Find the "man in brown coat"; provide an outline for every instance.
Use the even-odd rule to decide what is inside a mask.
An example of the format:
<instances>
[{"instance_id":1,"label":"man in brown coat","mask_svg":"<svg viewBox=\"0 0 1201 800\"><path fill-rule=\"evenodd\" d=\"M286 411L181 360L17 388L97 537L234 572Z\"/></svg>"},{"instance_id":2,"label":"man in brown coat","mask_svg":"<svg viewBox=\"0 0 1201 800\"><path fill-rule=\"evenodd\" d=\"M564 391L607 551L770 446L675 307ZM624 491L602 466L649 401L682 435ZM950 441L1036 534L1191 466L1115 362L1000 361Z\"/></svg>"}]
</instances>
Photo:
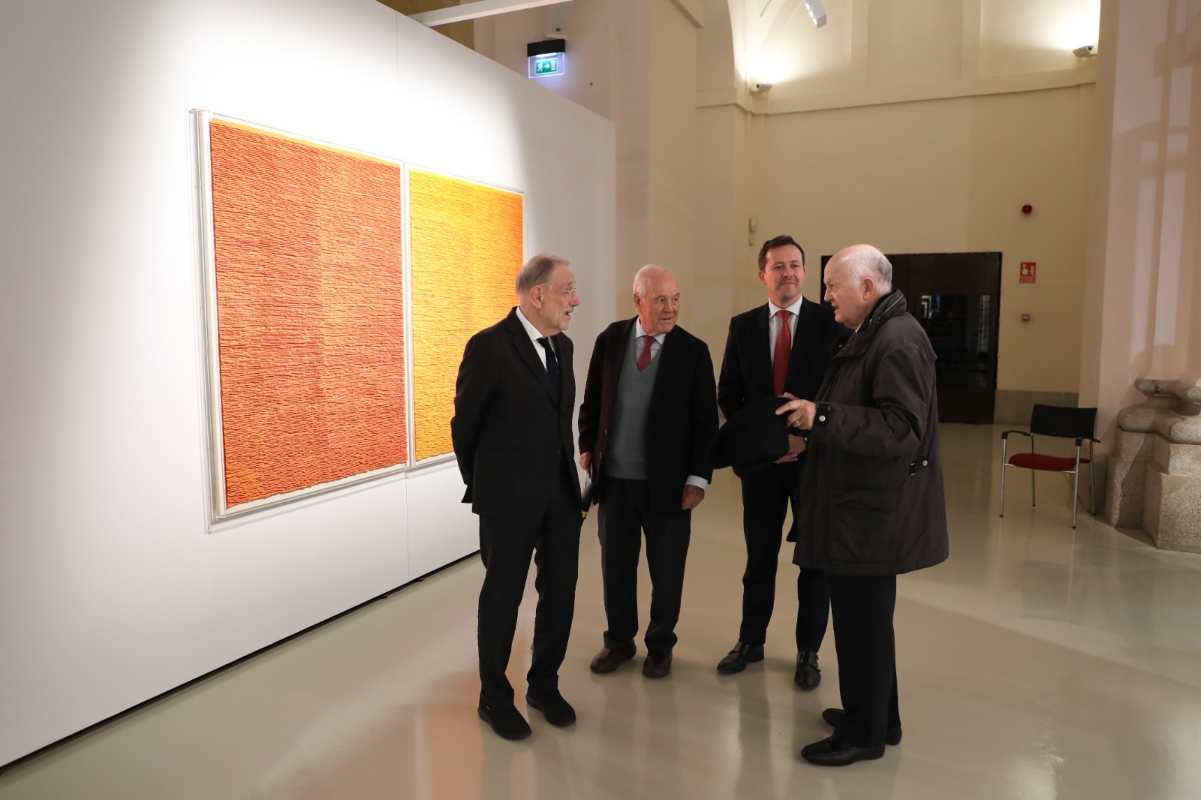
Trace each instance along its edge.
<instances>
[{"instance_id":1,"label":"man in brown coat","mask_svg":"<svg viewBox=\"0 0 1201 800\"><path fill-rule=\"evenodd\" d=\"M843 709L826 709L821 717L835 728L832 736L804 747L800 756L818 765L841 766L884 755L885 743L898 744L901 738L893 622L897 575L938 564L948 557L948 532L938 444L935 354L919 322L907 313L905 296L891 288L892 266L874 246L858 245L837 252L825 269L826 296L838 322L855 331L834 358L814 401L794 399L779 409L802 435L791 439L794 452L808 451L799 489L798 540L793 561L803 568L817 570L828 575Z\"/></svg>"}]
</instances>

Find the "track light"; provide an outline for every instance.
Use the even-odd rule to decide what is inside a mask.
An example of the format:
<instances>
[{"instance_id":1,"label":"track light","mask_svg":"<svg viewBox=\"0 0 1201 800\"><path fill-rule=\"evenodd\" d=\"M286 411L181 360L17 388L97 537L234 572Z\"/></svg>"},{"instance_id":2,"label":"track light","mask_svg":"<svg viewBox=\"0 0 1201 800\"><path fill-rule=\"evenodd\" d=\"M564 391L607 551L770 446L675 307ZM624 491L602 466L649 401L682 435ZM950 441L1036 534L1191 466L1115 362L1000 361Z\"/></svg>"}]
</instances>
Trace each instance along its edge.
<instances>
[{"instance_id":1,"label":"track light","mask_svg":"<svg viewBox=\"0 0 1201 800\"><path fill-rule=\"evenodd\" d=\"M804 4L809 15L814 25L818 28L824 27L827 22L827 15L826 10L821 0L804 0Z\"/></svg>"}]
</instances>

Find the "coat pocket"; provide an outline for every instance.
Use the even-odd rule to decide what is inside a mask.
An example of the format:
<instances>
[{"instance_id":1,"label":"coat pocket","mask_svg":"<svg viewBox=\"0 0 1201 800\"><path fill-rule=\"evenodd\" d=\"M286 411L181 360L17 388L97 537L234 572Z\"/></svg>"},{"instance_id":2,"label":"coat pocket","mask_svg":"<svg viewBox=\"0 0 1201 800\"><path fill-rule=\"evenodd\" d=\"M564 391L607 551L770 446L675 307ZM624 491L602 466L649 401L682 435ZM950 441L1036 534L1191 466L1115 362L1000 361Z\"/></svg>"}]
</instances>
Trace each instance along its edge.
<instances>
[{"instance_id":1,"label":"coat pocket","mask_svg":"<svg viewBox=\"0 0 1201 800\"><path fill-rule=\"evenodd\" d=\"M830 555L834 560L851 563L871 563L890 562L896 557L897 543L896 514L900 495L898 490L849 491L837 497L832 504Z\"/></svg>"}]
</instances>

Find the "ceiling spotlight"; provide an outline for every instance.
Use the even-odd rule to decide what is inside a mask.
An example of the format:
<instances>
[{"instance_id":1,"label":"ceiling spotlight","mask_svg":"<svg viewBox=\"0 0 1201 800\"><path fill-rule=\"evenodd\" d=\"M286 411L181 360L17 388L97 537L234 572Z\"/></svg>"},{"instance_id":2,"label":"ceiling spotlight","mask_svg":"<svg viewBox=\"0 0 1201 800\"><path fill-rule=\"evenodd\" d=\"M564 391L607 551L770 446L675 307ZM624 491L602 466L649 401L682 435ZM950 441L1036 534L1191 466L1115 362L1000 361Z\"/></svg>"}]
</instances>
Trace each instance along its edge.
<instances>
[{"instance_id":1,"label":"ceiling spotlight","mask_svg":"<svg viewBox=\"0 0 1201 800\"><path fill-rule=\"evenodd\" d=\"M1080 58L1088 58L1096 56L1097 53L1095 45L1084 45L1076 48L1072 51L1074 55Z\"/></svg>"},{"instance_id":2,"label":"ceiling spotlight","mask_svg":"<svg viewBox=\"0 0 1201 800\"><path fill-rule=\"evenodd\" d=\"M826 10L821 0L804 0L804 4L809 15L814 25L818 28L824 27L827 22L827 15Z\"/></svg>"}]
</instances>

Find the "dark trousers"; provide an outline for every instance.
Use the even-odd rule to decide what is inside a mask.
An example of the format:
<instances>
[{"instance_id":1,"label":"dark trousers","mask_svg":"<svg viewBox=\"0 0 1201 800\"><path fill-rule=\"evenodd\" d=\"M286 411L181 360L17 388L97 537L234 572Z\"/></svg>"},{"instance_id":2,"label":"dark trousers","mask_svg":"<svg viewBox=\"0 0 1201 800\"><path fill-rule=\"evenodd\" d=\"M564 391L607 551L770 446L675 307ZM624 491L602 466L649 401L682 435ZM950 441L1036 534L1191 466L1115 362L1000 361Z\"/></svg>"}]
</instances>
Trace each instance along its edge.
<instances>
[{"instance_id":1,"label":"dark trousers","mask_svg":"<svg viewBox=\"0 0 1201 800\"><path fill-rule=\"evenodd\" d=\"M632 642L638 630L637 573L643 530L646 535L647 560L652 584L650 619L645 638L648 651L658 654L669 654L677 641L674 631L680 612L685 565L690 539L691 511L660 512L651 508L647 481L606 478L606 488L599 506L598 519L605 607L608 627L604 634L605 645L611 647Z\"/></svg>"},{"instance_id":2,"label":"dark trousers","mask_svg":"<svg viewBox=\"0 0 1201 800\"><path fill-rule=\"evenodd\" d=\"M895 656L895 641L893 623L896 595L896 576L850 576L829 574L827 578L829 585L839 672L840 692L845 715L835 734L839 740L861 746L883 745L886 728L900 726Z\"/></svg>"},{"instance_id":3,"label":"dark trousers","mask_svg":"<svg viewBox=\"0 0 1201 800\"><path fill-rule=\"evenodd\" d=\"M742 477L743 523L747 554L747 563L743 578L743 605L739 642L761 646L765 641L767 628L774 609L776 572L787 510L799 476L796 464L775 464ZM810 570L800 570L797 583L798 607L795 633L798 652L819 650L826 631L829 614L829 593L823 574Z\"/></svg>"},{"instance_id":4,"label":"dark trousers","mask_svg":"<svg viewBox=\"0 0 1201 800\"><path fill-rule=\"evenodd\" d=\"M532 661L527 678L530 687L535 689L556 687L559 668L565 656L573 617L581 521L580 508L563 483L543 515L525 520L479 517L481 554L486 572L479 599L477 635L482 699L495 705L512 704L514 691L505 674L511 652L518 612L532 557L536 567L535 585L538 596L534 629Z\"/></svg>"}]
</instances>

